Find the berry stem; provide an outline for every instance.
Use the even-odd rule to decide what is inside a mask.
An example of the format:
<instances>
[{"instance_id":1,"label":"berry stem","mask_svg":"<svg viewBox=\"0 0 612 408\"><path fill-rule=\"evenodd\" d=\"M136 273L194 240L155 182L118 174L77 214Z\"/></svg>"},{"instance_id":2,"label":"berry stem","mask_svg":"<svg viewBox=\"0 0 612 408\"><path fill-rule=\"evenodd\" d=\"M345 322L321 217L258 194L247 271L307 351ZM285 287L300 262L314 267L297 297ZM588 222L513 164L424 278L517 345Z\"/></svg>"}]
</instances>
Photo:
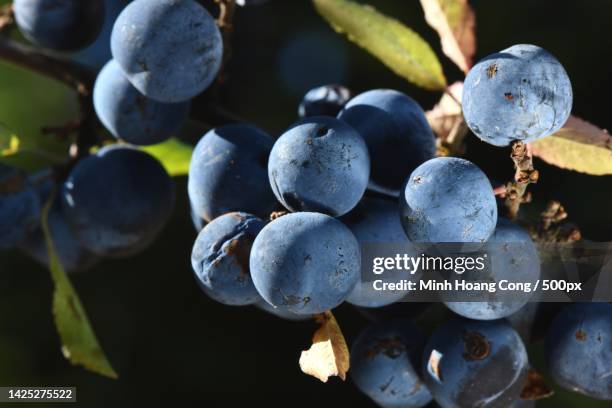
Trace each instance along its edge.
<instances>
[{"instance_id":1,"label":"berry stem","mask_svg":"<svg viewBox=\"0 0 612 408\"><path fill-rule=\"evenodd\" d=\"M89 94L96 76L87 68L77 63L59 58L42 52L34 47L21 43L17 42L5 37L0 37L0 59L7 61L59 81L74 89L80 94Z\"/></svg>"},{"instance_id":2,"label":"berry stem","mask_svg":"<svg viewBox=\"0 0 612 408\"><path fill-rule=\"evenodd\" d=\"M521 141L515 141L511 146L511 154L510 156L514 163L515 171L514 181L510 182L506 185L505 202L508 218L515 219L518 213L521 204L530 201L530 196L527 192L527 188L529 184L538 182L539 172L533 166L532 156L530 146Z\"/></svg>"},{"instance_id":3,"label":"berry stem","mask_svg":"<svg viewBox=\"0 0 612 408\"><path fill-rule=\"evenodd\" d=\"M225 68L232 55L231 38L233 31L233 21L236 7L235 0L215 0L219 7L219 15L217 20L217 24L221 31L223 43L223 56L222 63L217 82L222 83L226 80Z\"/></svg>"}]
</instances>

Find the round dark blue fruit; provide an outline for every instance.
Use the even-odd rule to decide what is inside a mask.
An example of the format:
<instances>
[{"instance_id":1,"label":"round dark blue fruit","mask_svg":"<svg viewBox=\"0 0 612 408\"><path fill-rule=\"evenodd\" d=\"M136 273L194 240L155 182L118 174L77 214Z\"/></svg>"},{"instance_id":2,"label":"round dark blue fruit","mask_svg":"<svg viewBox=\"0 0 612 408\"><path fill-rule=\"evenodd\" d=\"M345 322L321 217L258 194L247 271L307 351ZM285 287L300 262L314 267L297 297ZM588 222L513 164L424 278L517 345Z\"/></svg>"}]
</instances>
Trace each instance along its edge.
<instances>
[{"instance_id":1,"label":"round dark blue fruit","mask_svg":"<svg viewBox=\"0 0 612 408\"><path fill-rule=\"evenodd\" d=\"M205 226L199 234L194 245L191 258L192 267L199 285L206 294L218 302L229 305L246 305L255 303L261 299L252 282L249 266L249 259L252 245L257 235L264 226L264 221L252 215L239 212L232 212L216 218Z\"/></svg>"},{"instance_id":2,"label":"round dark blue fruit","mask_svg":"<svg viewBox=\"0 0 612 408\"><path fill-rule=\"evenodd\" d=\"M132 84L143 94L160 102L174 103L187 101L205 90L212 83L220 68L223 54L223 45L221 35L214 19L207 10L194 0L134 0L124 9L115 22L111 38L111 48L113 57L121 67Z\"/></svg>"},{"instance_id":3,"label":"round dark blue fruit","mask_svg":"<svg viewBox=\"0 0 612 408\"><path fill-rule=\"evenodd\" d=\"M435 156L436 151L435 136L427 121L422 108L411 98L404 94L394 90L382 89L368 91L358 95L349 101L337 117L351 125L363 136L368 148L372 163L370 183L375 187L393 191L399 190L405 180L416 167Z\"/></svg>"},{"instance_id":4,"label":"round dark blue fruit","mask_svg":"<svg viewBox=\"0 0 612 408\"><path fill-rule=\"evenodd\" d=\"M150 145L159 143L175 135L189 114L190 103L186 102L171 104L158 102L143 95L130 83L115 60L110 60L100 72L96 80L93 93L94 106L99 119L114 137L135 145Z\"/></svg>"},{"instance_id":5,"label":"round dark blue fruit","mask_svg":"<svg viewBox=\"0 0 612 408\"><path fill-rule=\"evenodd\" d=\"M278 204L268 182L267 164L273 141L269 135L258 128L247 124L233 124L215 128L204 135L195 148L191 159L188 184L188 191L193 213L208 222L219 216L232 211L243 211L266 219Z\"/></svg>"},{"instance_id":6,"label":"round dark blue fruit","mask_svg":"<svg viewBox=\"0 0 612 408\"><path fill-rule=\"evenodd\" d=\"M115 145L103 148L93 155L79 161L73 169L63 186L61 196L63 210L73 230L86 248L97 255L118 256L128 255L146 248L162 230L172 213L175 199L173 182L167 172L157 160L145 152L128 147Z\"/></svg>"},{"instance_id":7,"label":"round dark blue fruit","mask_svg":"<svg viewBox=\"0 0 612 408\"><path fill-rule=\"evenodd\" d=\"M282 216L269 223L256 238L251 251L250 264L252 279L259 294L272 306L295 314L306 315L321 313L334 308L344 301L358 281L360 272L360 254L359 245L350 230L339 221L327 215L317 213L301 212Z\"/></svg>"},{"instance_id":8,"label":"round dark blue fruit","mask_svg":"<svg viewBox=\"0 0 612 408\"><path fill-rule=\"evenodd\" d=\"M104 22L105 12L105 4L103 0L14 0L13 5L16 23L22 34L31 41L45 48L62 51L73 51L85 47L93 42L101 31Z\"/></svg>"},{"instance_id":9,"label":"round dark blue fruit","mask_svg":"<svg viewBox=\"0 0 612 408\"><path fill-rule=\"evenodd\" d=\"M304 96L298 108L298 114L300 118L315 116L336 116L349 100L351 95L350 91L345 86L335 85L326 85L314 88L308 91Z\"/></svg>"},{"instance_id":10,"label":"round dark blue fruit","mask_svg":"<svg viewBox=\"0 0 612 408\"><path fill-rule=\"evenodd\" d=\"M595 398L603 400L612 400L612 303L579 303L566 306L553 321L546 338L546 348L548 369L550 374L557 383L567 389Z\"/></svg>"},{"instance_id":11,"label":"round dark blue fruit","mask_svg":"<svg viewBox=\"0 0 612 408\"><path fill-rule=\"evenodd\" d=\"M290 211L314 211L336 216L340 216L350 211L361 199L366 189L370 170L370 163L367 148L363 140L353 128L336 118L319 116L303 119L286 131L276 142L270 154L268 165L269 180L276 198Z\"/></svg>"},{"instance_id":12,"label":"round dark blue fruit","mask_svg":"<svg viewBox=\"0 0 612 408\"><path fill-rule=\"evenodd\" d=\"M359 334L351 345L350 356L350 375L357 388L383 408L416 408L426 406L431 400L431 394L419 375L420 361L425 341L425 337L418 327L408 320L392 320L368 327Z\"/></svg>"},{"instance_id":13,"label":"round dark blue fruit","mask_svg":"<svg viewBox=\"0 0 612 408\"><path fill-rule=\"evenodd\" d=\"M486 175L475 165L467 160L451 157L439 157L425 162L412 172L406 183L400 198L402 223L408 237L413 243L468 242L480 243L487 241L494 231L497 221L497 207L493 189Z\"/></svg>"},{"instance_id":14,"label":"round dark blue fruit","mask_svg":"<svg viewBox=\"0 0 612 408\"><path fill-rule=\"evenodd\" d=\"M449 322L437 329L428 340L423 357L423 374L425 382L437 403L446 408L481 407L507 407L519 399L529 367L527 354L522 340L505 320L488 321L476 321L457 319Z\"/></svg>"},{"instance_id":15,"label":"round dark blue fruit","mask_svg":"<svg viewBox=\"0 0 612 408\"><path fill-rule=\"evenodd\" d=\"M505 146L516 140L527 142L536 140L554 133L565 124L571 112L573 96L571 84L566 72L557 59L545 50L535 45L519 44L486 57L475 65L468 74L463 87L462 104L465 120L470 129L482 140L496 146Z\"/></svg>"}]
</instances>

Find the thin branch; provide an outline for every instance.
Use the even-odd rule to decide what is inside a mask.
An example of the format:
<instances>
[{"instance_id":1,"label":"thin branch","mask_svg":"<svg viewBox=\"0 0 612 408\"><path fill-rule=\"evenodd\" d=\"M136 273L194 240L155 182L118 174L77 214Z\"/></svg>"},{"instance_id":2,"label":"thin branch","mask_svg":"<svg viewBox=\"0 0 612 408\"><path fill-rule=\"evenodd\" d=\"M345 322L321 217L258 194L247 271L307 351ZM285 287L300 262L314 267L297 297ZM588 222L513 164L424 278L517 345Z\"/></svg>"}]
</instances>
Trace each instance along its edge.
<instances>
[{"instance_id":1,"label":"thin branch","mask_svg":"<svg viewBox=\"0 0 612 408\"><path fill-rule=\"evenodd\" d=\"M506 186L505 203L507 210L507 216L511 219L516 218L521 204L530 201L531 197L527 192L527 186L532 183L537 183L539 176L539 172L533 168L532 154L528 145L521 141L514 141L511 147L511 158L514 162L515 170L514 182L509 182Z\"/></svg>"},{"instance_id":2,"label":"thin branch","mask_svg":"<svg viewBox=\"0 0 612 408\"><path fill-rule=\"evenodd\" d=\"M502 185L495 188L494 189L494 195L499 197L504 198L506 197L507 191L506 185Z\"/></svg>"},{"instance_id":3,"label":"thin branch","mask_svg":"<svg viewBox=\"0 0 612 408\"><path fill-rule=\"evenodd\" d=\"M17 42L5 37L0 37L0 59L7 61L61 82L76 90L80 94L89 94L95 79L94 73L87 68L77 63L67 60L42 52L36 48L22 43Z\"/></svg>"},{"instance_id":4,"label":"thin branch","mask_svg":"<svg viewBox=\"0 0 612 408\"><path fill-rule=\"evenodd\" d=\"M219 15L217 20L217 24L221 31L223 43L223 56L222 63L218 79L218 83L222 83L226 80L225 69L233 53L231 45L231 37L233 33L233 21L236 7L235 0L215 0L219 7Z\"/></svg>"}]
</instances>

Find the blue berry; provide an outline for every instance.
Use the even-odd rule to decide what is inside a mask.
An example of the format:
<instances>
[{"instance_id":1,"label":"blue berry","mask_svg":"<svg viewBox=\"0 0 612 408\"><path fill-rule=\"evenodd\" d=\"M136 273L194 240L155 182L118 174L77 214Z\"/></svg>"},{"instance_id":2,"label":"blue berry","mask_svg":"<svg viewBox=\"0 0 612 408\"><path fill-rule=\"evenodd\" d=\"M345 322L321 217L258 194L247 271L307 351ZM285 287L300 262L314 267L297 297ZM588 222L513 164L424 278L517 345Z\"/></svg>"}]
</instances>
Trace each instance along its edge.
<instances>
[{"instance_id":1,"label":"blue berry","mask_svg":"<svg viewBox=\"0 0 612 408\"><path fill-rule=\"evenodd\" d=\"M534 45L519 44L484 58L471 69L465 80L462 97L463 113L468 127L482 140L495 146L506 146L516 139L528 142L550 135L560 129L568 119L572 106L572 87L566 72L557 59L545 50Z\"/></svg>"},{"instance_id":2,"label":"blue berry","mask_svg":"<svg viewBox=\"0 0 612 408\"><path fill-rule=\"evenodd\" d=\"M509 282L528 283L533 287L540 276L540 262L538 250L526 230L506 219L500 218L493 234L487 244L487 253L491 262L490 266L483 271L475 270L464 273L459 279L470 281L477 281L498 282L505 279ZM530 299L534 293L520 292L503 292L499 291L487 295L489 300L485 301L444 302L455 313L468 318L482 320L490 320L502 318L509 316L521 309ZM474 299L482 299L482 294L475 294ZM503 300L496 300L499 293ZM468 296L467 293L461 296Z\"/></svg>"},{"instance_id":3,"label":"blue berry","mask_svg":"<svg viewBox=\"0 0 612 408\"><path fill-rule=\"evenodd\" d=\"M167 222L173 210L174 202L174 184L160 163L147 153L132 148L120 146L110 146L101 149L95 154L80 161L72 170L62 189L62 200L63 210L73 230L86 248L97 255L122 256L142 250L152 242Z\"/></svg>"},{"instance_id":4,"label":"blue berry","mask_svg":"<svg viewBox=\"0 0 612 408\"><path fill-rule=\"evenodd\" d=\"M310 89L304 96L299 106L298 113L300 118L315 116L336 116L348 101L350 98L350 92L347 88L340 85L327 85Z\"/></svg>"},{"instance_id":5,"label":"blue berry","mask_svg":"<svg viewBox=\"0 0 612 408\"><path fill-rule=\"evenodd\" d=\"M400 189L407 176L420 164L434 157L436 150L435 137L426 119L422 108L411 98L397 91L384 89L378 89L363 93L350 100L338 116L342 120L350 124L359 132L366 142L372 161L372 168L370 181L374 186L396 191Z\"/></svg>"},{"instance_id":6,"label":"blue berry","mask_svg":"<svg viewBox=\"0 0 612 408\"><path fill-rule=\"evenodd\" d=\"M249 266L249 259L251 248L256 236L264 226L264 221L252 215L239 212L233 212L218 217L204 227L196 239L191 256L191 262L199 285L205 293L216 301L229 305L249 305L261 300L252 282Z\"/></svg>"},{"instance_id":7,"label":"blue berry","mask_svg":"<svg viewBox=\"0 0 612 408\"><path fill-rule=\"evenodd\" d=\"M106 64L97 77L93 93L94 106L99 119L114 137L136 145L150 145L159 143L174 135L188 116L190 103L186 102L171 104L158 102L143 95L131 85L116 62L112 60Z\"/></svg>"},{"instance_id":8,"label":"blue berry","mask_svg":"<svg viewBox=\"0 0 612 408\"><path fill-rule=\"evenodd\" d=\"M488 321L473 321L461 319L450 321L436 330L427 343L423 357L423 372L424 380L435 400L443 407L506 407L518 399L522 391L528 368L528 357L522 340L505 320Z\"/></svg>"},{"instance_id":9,"label":"blue berry","mask_svg":"<svg viewBox=\"0 0 612 408\"><path fill-rule=\"evenodd\" d=\"M497 211L496 202L492 187L485 174L474 164L464 159L445 157L441 157L427 161L412 172L401 195L401 214L403 226L411 242L485 242L493 233L497 220Z\"/></svg>"},{"instance_id":10,"label":"blue berry","mask_svg":"<svg viewBox=\"0 0 612 408\"><path fill-rule=\"evenodd\" d=\"M405 252L409 248L410 243L401 225L397 202L374 198L364 198L358 206L341 219L348 227L355 236L362 247L362 251L367 250L371 251L378 256L378 251L388 246L396 248L400 245ZM347 299L349 303L364 307L382 307L400 300L405 296L405 292L388 290L378 291L374 289L372 275L366 275L368 279L361 278ZM405 272L388 271L374 279L380 279L386 282L397 282L407 277Z\"/></svg>"},{"instance_id":11,"label":"blue berry","mask_svg":"<svg viewBox=\"0 0 612 408\"><path fill-rule=\"evenodd\" d=\"M36 191L24 173L14 168L0 164L0 250L8 249L14 247L23 241L27 235L37 224L40 218L41 204Z\"/></svg>"},{"instance_id":12,"label":"blue berry","mask_svg":"<svg viewBox=\"0 0 612 408\"><path fill-rule=\"evenodd\" d=\"M343 122L335 118L319 116L305 119L297 123L282 135L275 143L269 158L268 173L272 189L278 200L290 211L314 211L336 216L344 215L357 204L365 192L369 175L370 165L367 147L355 130Z\"/></svg>"},{"instance_id":13,"label":"blue berry","mask_svg":"<svg viewBox=\"0 0 612 408\"><path fill-rule=\"evenodd\" d=\"M597 399L612 400L612 303L578 303L567 306L554 320L546 337L546 348L549 372L557 383L563 387Z\"/></svg>"},{"instance_id":14,"label":"blue berry","mask_svg":"<svg viewBox=\"0 0 612 408\"><path fill-rule=\"evenodd\" d=\"M362 331L352 343L350 353L350 375L357 388L383 408L392 407L416 408L426 406L431 400L431 395L419 375L420 360L425 341L424 335L414 324L407 320L393 320L384 323L371 326Z\"/></svg>"},{"instance_id":15,"label":"blue berry","mask_svg":"<svg viewBox=\"0 0 612 408\"><path fill-rule=\"evenodd\" d=\"M223 50L221 35L213 17L199 4L193 0L134 0L120 14L114 26L111 38L112 55L124 71L130 81L141 93L160 102L173 103L186 101L204 91L212 82L220 69Z\"/></svg>"},{"instance_id":16,"label":"blue berry","mask_svg":"<svg viewBox=\"0 0 612 408\"><path fill-rule=\"evenodd\" d=\"M359 279L360 271L360 254L359 245L352 233L339 221L325 214L303 212L285 215L269 223L256 238L251 251L250 266L253 281L260 295L269 303L279 309L302 315L321 313L334 308L344 301Z\"/></svg>"},{"instance_id":17,"label":"blue berry","mask_svg":"<svg viewBox=\"0 0 612 408\"><path fill-rule=\"evenodd\" d=\"M16 23L23 35L31 41L43 47L61 51L73 51L84 47L92 43L101 31L104 20L104 0L15 0L13 4Z\"/></svg>"},{"instance_id":18,"label":"blue berry","mask_svg":"<svg viewBox=\"0 0 612 408\"><path fill-rule=\"evenodd\" d=\"M253 126L245 124L232 124L213 129L204 135L195 148L191 161L189 174L188 187L189 196L193 212L205 221L209 221L228 212L243 211L264 218L276 208L277 204L269 184L267 172L268 157L272 148L273 140L268 134Z\"/></svg>"}]
</instances>

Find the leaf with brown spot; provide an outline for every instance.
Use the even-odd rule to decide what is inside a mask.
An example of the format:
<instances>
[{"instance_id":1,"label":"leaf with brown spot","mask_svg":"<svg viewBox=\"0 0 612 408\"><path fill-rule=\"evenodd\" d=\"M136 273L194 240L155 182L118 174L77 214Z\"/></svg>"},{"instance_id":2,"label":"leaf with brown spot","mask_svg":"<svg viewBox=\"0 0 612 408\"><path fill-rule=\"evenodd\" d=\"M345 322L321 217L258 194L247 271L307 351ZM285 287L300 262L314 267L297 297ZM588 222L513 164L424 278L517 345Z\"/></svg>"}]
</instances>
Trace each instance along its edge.
<instances>
[{"instance_id":1,"label":"leaf with brown spot","mask_svg":"<svg viewBox=\"0 0 612 408\"><path fill-rule=\"evenodd\" d=\"M52 279L55 285L55 289L53 297L53 313L57 330L60 336L64 357L74 364L79 364L91 371L115 379L119 377L111 366L98 341L79 298L66 274L57 254L47 220L55 193L53 193L43 210L41 224L45 238L49 257L49 262Z\"/></svg>"},{"instance_id":2,"label":"leaf with brown spot","mask_svg":"<svg viewBox=\"0 0 612 408\"><path fill-rule=\"evenodd\" d=\"M397 20L379 12L369 5L364 5L348 0L313 0L314 5L317 10L330 24L338 32L345 33L348 38L375 56L398 75L419 86L431 90L443 90L446 85L446 80L439 60L427 42L415 32Z\"/></svg>"},{"instance_id":3,"label":"leaf with brown spot","mask_svg":"<svg viewBox=\"0 0 612 408\"><path fill-rule=\"evenodd\" d=\"M551 136L530 143L533 155L552 165L565 169L572 170L592 175L612 175L612 138L607 131L600 128L575 116L571 116L563 128Z\"/></svg>"},{"instance_id":4,"label":"leaf with brown spot","mask_svg":"<svg viewBox=\"0 0 612 408\"><path fill-rule=\"evenodd\" d=\"M425 16L427 23L438 32L441 40L442 49L445 55L459 67L463 72L467 73L473 64L473 59L476 49L475 22L475 15L467 0L420 0Z\"/></svg>"},{"instance_id":5,"label":"leaf with brown spot","mask_svg":"<svg viewBox=\"0 0 612 408\"><path fill-rule=\"evenodd\" d=\"M305 373L315 377L325 383L330 376L337 376L344 380L346 379L346 374L349 368L349 351L345 339L339 326L331 311L328 311L323 314L318 315L314 318L321 325L314 335L312 341L312 345L309 350L302 351L299 361L300 368Z\"/></svg>"},{"instance_id":6,"label":"leaf with brown spot","mask_svg":"<svg viewBox=\"0 0 612 408\"><path fill-rule=\"evenodd\" d=\"M550 397L555 393L545 382L541 374L534 369L530 369L527 376L525 381L525 385L520 395L521 399L528 400L538 400Z\"/></svg>"}]
</instances>

